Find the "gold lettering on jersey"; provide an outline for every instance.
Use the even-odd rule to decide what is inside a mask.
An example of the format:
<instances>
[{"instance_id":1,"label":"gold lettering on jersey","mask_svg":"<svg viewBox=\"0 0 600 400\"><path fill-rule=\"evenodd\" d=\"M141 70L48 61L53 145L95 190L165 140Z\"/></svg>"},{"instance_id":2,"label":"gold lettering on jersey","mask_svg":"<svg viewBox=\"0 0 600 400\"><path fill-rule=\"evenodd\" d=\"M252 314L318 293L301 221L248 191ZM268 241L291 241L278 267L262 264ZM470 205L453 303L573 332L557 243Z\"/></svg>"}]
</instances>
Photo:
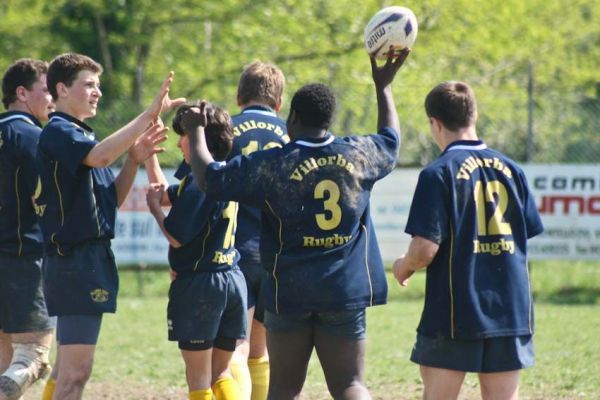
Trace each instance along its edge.
<instances>
[{"instance_id":1,"label":"gold lettering on jersey","mask_svg":"<svg viewBox=\"0 0 600 400\"><path fill-rule=\"evenodd\" d=\"M227 254L224 253L220 251L215 251L215 253L212 260L213 263L222 264L226 264L232 266L234 262L235 256L235 252L231 252Z\"/></svg>"},{"instance_id":2,"label":"gold lettering on jersey","mask_svg":"<svg viewBox=\"0 0 600 400\"><path fill-rule=\"evenodd\" d=\"M38 217L43 217L46 207L46 205L41 205L37 203L37 201L41 195L42 192L41 179L38 177L36 188L34 194L31 198L34 209L34 211Z\"/></svg>"},{"instance_id":3,"label":"gold lettering on jersey","mask_svg":"<svg viewBox=\"0 0 600 400\"><path fill-rule=\"evenodd\" d=\"M106 289L96 288L90 292L91 299L95 302L100 302L98 303L107 302L109 299L109 293Z\"/></svg>"},{"instance_id":4,"label":"gold lettering on jersey","mask_svg":"<svg viewBox=\"0 0 600 400\"><path fill-rule=\"evenodd\" d=\"M316 158L312 157L304 160L296 167L290 176L290 179L298 181L302 181L307 174L321 167L330 166L335 166L344 169L352 174L354 167L352 163L347 161L342 154L336 154L325 157Z\"/></svg>"},{"instance_id":5,"label":"gold lettering on jersey","mask_svg":"<svg viewBox=\"0 0 600 400\"><path fill-rule=\"evenodd\" d=\"M506 240L502 238L498 241L494 242L482 242L479 240L474 240L474 253L477 254L479 253L484 254L499 255L503 252L507 252L511 254L514 254L515 245L513 240Z\"/></svg>"},{"instance_id":6,"label":"gold lettering on jersey","mask_svg":"<svg viewBox=\"0 0 600 400\"><path fill-rule=\"evenodd\" d=\"M317 247L332 248L336 246L340 246L347 243L351 240L352 236L351 235L345 236L341 236L337 234L333 234L335 235L327 237L323 237L303 236L303 247Z\"/></svg>"},{"instance_id":7,"label":"gold lettering on jersey","mask_svg":"<svg viewBox=\"0 0 600 400\"><path fill-rule=\"evenodd\" d=\"M256 129L268 130L273 132L279 136L283 136L284 132L280 126L274 124L261 121L257 121L252 119L253 120L248 120L234 127L233 130L235 136L239 136L243 133Z\"/></svg>"},{"instance_id":8,"label":"gold lettering on jersey","mask_svg":"<svg viewBox=\"0 0 600 400\"><path fill-rule=\"evenodd\" d=\"M470 179L471 174L478 168L492 168L504 173L507 177L512 179L512 172L507 166L503 164L501 160L496 157L492 158L481 158L471 156L464 160L456 176L456 179L461 179L466 180Z\"/></svg>"}]
</instances>

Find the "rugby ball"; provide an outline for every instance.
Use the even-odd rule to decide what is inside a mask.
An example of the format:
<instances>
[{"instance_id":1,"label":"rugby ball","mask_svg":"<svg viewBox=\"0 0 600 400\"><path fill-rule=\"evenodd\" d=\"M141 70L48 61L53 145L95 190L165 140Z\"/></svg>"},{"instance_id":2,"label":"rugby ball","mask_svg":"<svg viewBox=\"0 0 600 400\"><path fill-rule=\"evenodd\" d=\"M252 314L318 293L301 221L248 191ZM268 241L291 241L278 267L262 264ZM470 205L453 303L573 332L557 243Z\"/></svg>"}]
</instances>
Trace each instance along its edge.
<instances>
[{"instance_id":1,"label":"rugby ball","mask_svg":"<svg viewBox=\"0 0 600 400\"><path fill-rule=\"evenodd\" d=\"M367 52L371 55L381 59L387 58L390 51L390 45L393 46L393 51L392 56L398 56L404 47L412 47L416 39L418 30L417 20L414 13L408 8L397 6L392 6L381 9L373 16L367 25L364 32L364 42Z\"/></svg>"}]
</instances>

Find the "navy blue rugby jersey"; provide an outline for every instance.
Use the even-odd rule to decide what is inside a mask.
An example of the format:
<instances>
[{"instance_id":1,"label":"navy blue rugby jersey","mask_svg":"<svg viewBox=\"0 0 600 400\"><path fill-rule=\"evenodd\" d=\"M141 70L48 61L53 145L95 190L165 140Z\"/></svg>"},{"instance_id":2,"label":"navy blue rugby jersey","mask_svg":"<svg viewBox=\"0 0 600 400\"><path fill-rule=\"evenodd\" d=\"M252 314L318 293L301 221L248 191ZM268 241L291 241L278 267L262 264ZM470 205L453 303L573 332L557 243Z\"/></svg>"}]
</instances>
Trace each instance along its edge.
<instances>
[{"instance_id":1,"label":"navy blue rugby jersey","mask_svg":"<svg viewBox=\"0 0 600 400\"><path fill-rule=\"evenodd\" d=\"M43 241L41 229L38 223L33 201L38 180L38 175L35 166L35 161L37 146L41 129L41 124L34 116L23 112L10 111L0 114L0 252L17 255L28 254L40 254L43 249Z\"/></svg>"},{"instance_id":2,"label":"navy blue rugby jersey","mask_svg":"<svg viewBox=\"0 0 600 400\"><path fill-rule=\"evenodd\" d=\"M229 159L239 155L248 155L256 151L265 150L276 147L280 147L289 142L285 120L280 119L272 109L262 106L251 106L243 109L241 113L232 117L235 137ZM236 235L236 247L240 253L243 262L256 263L260 262L259 248L261 216L260 209L244 204L240 204L238 215L238 229Z\"/></svg>"},{"instance_id":3,"label":"navy blue rugby jersey","mask_svg":"<svg viewBox=\"0 0 600 400\"><path fill-rule=\"evenodd\" d=\"M171 202L171 209L164 221L165 230L183 245L178 248L169 247L169 261L171 268L179 273L198 272L210 272L227 270L238 263L239 255L234 246L236 229L236 218L238 207L237 203L226 201L218 201L202 192L194 182L192 174L190 173L181 179L179 185L172 185L166 190Z\"/></svg>"},{"instance_id":4,"label":"navy blue rugby jersey","mask_svg":"<svg viewBox=\"0 0 600 400\"><path fill-rule=\"evenodd\" d=\"M466 340L493 337L533 334L533 306L527 266L527 239L543 232L543 226L523 171L511 160L502 154L489 148L481 141L456 141L448 146L439 158L421 172L411 207L406 228L407 233L420 236L440 245L438 252L427 269L425 302L418 332L429 337L441 336Z\"/></svg>"},{"instance_id":5,"label":"navy blue rugby jersey","mask_svg":"<svg viewBox=\"0 0 600 400\"><path fill-rule=\"evenodd\" d=\"M73 246L92 240L113 239L117 204L117 197L113 172L108 168L92 168L81 163L97 142L94 138L93 130L86 124L67 114L57 112L50 114L50 120L40 135L37 160L41 179L41 195L38 201L38 206L46 207L40 219L44 235L46 251L62 255L66 254Z\"/></svg>"},{"instance_id":6,"label":"navy blue rugby jersey","mask_svg":"<svg viewBox=\"0 0 600 400\"><path fill-rule=\"evenodd\" d=\"M327 134L324 138L296 140L282 147L236 157L223 166L216 163L209 165L206 174L208 192L218 198L234 200L262 208L262 218L260 252L262 265L270 272L265 289L265 305L270 312L289 313L309 311L335 311L359 308L386 303L387 287L382 261L369 212L370 192L375 182L390 173L395 166L399 147L399 136L392 128L385 128L375 135L342 138Z\"/></svg>"}]
</instances>

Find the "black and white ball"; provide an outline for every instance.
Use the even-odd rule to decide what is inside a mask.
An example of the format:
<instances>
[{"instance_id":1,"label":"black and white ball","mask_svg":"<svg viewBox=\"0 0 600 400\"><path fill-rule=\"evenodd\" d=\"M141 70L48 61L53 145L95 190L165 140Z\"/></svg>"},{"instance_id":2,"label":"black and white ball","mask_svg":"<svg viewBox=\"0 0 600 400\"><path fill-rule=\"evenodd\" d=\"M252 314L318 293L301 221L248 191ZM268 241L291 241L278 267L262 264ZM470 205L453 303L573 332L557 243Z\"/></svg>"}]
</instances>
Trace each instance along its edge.
<instances>
[{"instance_id":1,"label":"black and white ball","mask_svg":"<svg viewBox=\"0 0 600 400\"><path fill-rule=\"evenodd\" d=\"M416 39L418 30L418 24L415 15L409 8L397 6L392 6L381 9L373 16L367 25L364 32L364 41L366 50L369 54L381 59L387 58L390 50L390 45L393 46L393 56L397 56L405 47L412 47Z\"/></svg>"}]
</instances>

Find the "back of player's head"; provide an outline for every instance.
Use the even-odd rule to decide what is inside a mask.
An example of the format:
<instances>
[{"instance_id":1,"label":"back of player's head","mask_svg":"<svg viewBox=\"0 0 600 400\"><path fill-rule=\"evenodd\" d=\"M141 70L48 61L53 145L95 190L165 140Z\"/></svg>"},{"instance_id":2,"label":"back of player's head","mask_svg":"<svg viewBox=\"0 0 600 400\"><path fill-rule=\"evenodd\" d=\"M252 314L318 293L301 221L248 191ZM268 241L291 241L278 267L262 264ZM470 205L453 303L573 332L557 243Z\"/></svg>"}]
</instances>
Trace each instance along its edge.
<instances>
[{"instance_id":1,"label":"back of player's head","mask_svg":"<svg viewBox=\"0 0 600 400\"><path fill-rule=\"evenodd\" d=\"M306 127L328 129L332 122L336 104L335 96L332 90L327 86L323 84L315 83L306 85L299 89L293 96L290 107L290 112L295 111L302 125Z\"/></svg>"},{"instance_id":2,"label":"back of player's head","mask_svg":"<svg viewBox=\"0 0 600 400\"><path fill-rule=\"evenodd\" d=\"M458 81L449 81L441 83L430 91L425 100L425 109L428 116L438 119L449 131L456 131L462 128L474 125L477 119L477 108L476 99L473 91L466 83Z\"/></svg>"},{"instance_id":3,"label":"back of player's head","mask_svg":"<svg viewBox=\"0 0 600 400\"><path fill-rule=\"evenodd\" d=\"M206 111L208 120L205 128L205 132L208 148L216 161L223 161L231 151L234 137L233 132L233 128L231 118L228 112L222 108L210 103L206 104ZM182 136L186 134L183 129L181 122L182 115L192 107L198 107L199 103L181 105L177 110L174 118L172 124L174 130L178 135Z\"/></svg>"},{"instance_id":4,"label":"back of player's head","mask_svg":"<svg viewBox=\"0 0 600 400\"><path fill-rule=\"evenodd\" d=\"M57 83L62 83L68 87L70 87L77 78L79 72L84 70L99 74L103 72L102 66L91 58L84 55L73 53L66 53L56 57L52 60L48 69L47 81L47 85L50 93L55 100L59 97L56 88Z\"/></svg>"},{"instance_id":5,"label":"back of player's head","mask_svg":"<svg viewBox=\"0 0 600 400\"><path fill-rule=\"evenodd\" d=\"M40 60L24 58L16 61L8 68L2 79L2 91L3 95L2 100L4 107L8 108L10 104L17 100L17 87L22 86L28 90L31 90L34 83L39 81L40 77L48 72L48 63Z\"/></svg>"},{"instance_id":6,"label":"back of player's head","mask_svg":"<svg viewBox=\"0 0 600 400\"><path fill-rule=\"evenodd\" d=\"M238 100L241 105L248 104L254 102L263 103L274 109L277 107L281 100L285 84L285 78L282 71L276 65L256 61L245 67L240 77L238 88Z\"/></svg>"}]
</instances>

